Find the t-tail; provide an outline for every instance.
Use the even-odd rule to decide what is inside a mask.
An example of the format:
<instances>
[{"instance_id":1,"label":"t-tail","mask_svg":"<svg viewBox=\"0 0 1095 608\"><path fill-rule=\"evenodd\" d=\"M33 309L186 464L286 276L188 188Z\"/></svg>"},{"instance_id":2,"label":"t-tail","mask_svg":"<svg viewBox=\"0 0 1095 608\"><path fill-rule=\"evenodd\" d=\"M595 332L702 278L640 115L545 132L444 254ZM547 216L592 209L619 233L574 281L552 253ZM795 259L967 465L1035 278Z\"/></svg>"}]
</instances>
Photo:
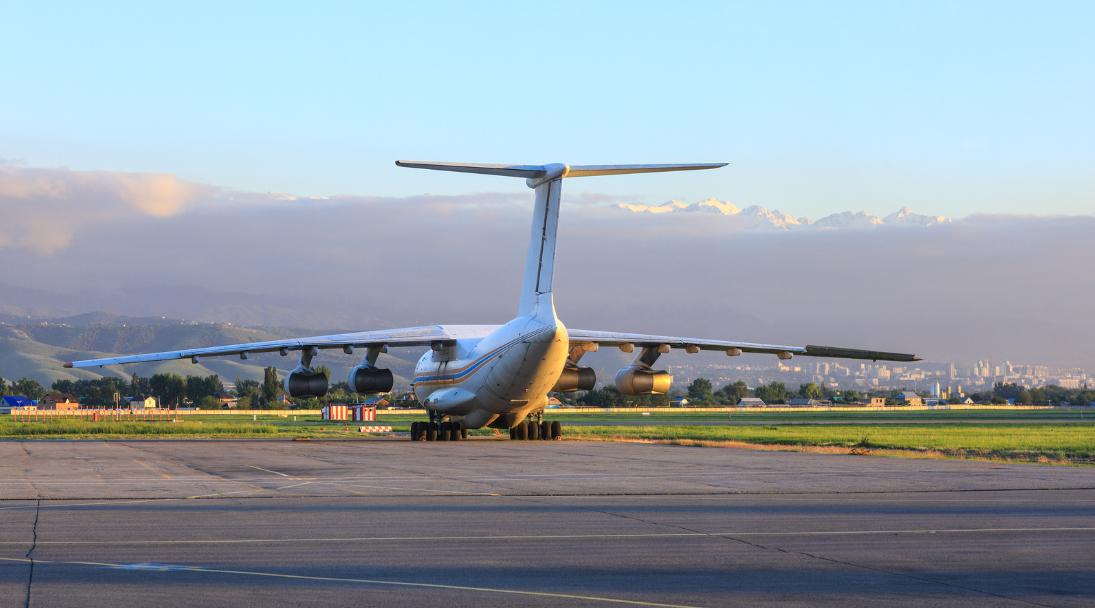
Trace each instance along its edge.
<instances>
[{"instance_id":1,"label":"t-tail","mask_svg":"<svg viewBox=\"0 0 1095 608\"><path fill-rule=\"evenodd\" d=\"M598 165L570 166L560 163L537 165L477 164L431 162L396 161L397 166L405 167L525 178L527 186L535 190L535 202L529 247L526 259L518 316L541 316L554 318L552 287L562 180L566 178L592 176L712 169L722 167L728 163L633 165Z\"/></svg>"}]
</instances>

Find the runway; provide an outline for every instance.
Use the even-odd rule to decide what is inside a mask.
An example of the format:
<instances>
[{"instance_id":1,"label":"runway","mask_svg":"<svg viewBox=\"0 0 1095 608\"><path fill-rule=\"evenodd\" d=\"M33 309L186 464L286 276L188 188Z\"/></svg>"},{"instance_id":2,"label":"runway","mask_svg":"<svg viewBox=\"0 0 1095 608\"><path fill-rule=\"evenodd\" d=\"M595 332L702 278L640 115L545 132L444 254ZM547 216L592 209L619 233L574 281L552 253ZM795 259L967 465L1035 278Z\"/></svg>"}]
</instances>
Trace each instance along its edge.
<instances>
[{"instance_id":1,"label":"runway","mask_svg":"<svg viewBox=\"0 0 1095 608\"><path fill-rule=\"evenodd\" d=\"M416 443L394 440L354 441L32 441L0 442L0 562L0 606L140 606L174 604L199 606L364 605L422 606L749 605L1009 605L1086 606L1095 601L1095 469L574 441Z\"/></svg>"}]
</instances>

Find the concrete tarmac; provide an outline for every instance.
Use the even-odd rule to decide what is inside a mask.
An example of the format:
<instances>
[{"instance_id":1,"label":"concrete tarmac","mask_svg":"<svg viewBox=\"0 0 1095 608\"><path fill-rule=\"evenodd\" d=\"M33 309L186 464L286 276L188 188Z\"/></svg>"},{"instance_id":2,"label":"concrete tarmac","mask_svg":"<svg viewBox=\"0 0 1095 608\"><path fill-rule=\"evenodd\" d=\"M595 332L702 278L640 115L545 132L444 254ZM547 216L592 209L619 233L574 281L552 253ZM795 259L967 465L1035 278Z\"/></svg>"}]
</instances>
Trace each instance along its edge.
<instances>
[{"instance_id":1,"label":"concrete tarmac","mask_svg":"<svg viewBox=\"0 0 1095 608\"><path fill-rule=\"evenodd\" d=\"M29 441L0 442L0 606L263 606L302 605L591 606L595 605L1082 606L1095 605L1095 469L1085 468L593 442L517 442L484 440L432 443L376 439L351 441Z\"/></svg>"}]
</instances>

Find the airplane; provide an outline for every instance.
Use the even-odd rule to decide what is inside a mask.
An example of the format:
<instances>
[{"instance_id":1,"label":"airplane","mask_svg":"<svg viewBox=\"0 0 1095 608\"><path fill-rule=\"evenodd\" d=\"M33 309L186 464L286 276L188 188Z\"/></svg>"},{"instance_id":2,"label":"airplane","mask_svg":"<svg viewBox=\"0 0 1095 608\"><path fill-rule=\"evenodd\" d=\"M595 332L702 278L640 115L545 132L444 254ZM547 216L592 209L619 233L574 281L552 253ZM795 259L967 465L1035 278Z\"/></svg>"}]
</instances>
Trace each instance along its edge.
<instances>
[{"instance_id":1,"label":"airplane","mask_svg":"<svg viewBox=\"0 0 1095 608\"><path fill-rule=\"evenodd\" d=\"M379 355L392 347L429 347L416 364L412 389L430 419L411 424L412 440L457 440L467 437L468 429L509 429L511 439L561 439L561 423L542 420L550 391L569 392L594 389L597 378L593 368L579 366L583 355L604 346L637 353L632 363L615 374L615 386L625 395L666 394L673 381L667 371L653 369L658 358L676 348L691 353L720 350L730 357L748 353L770 353L783 361L798 356L845 358L878 361L919 361L913 354L809 345L802 347L680 337L569 329L557 317L552 294L557 229L563 180L578 177L715 169L728 163L570 166L566 164L523 165L396 161L400 167L524 178L535 194L530 243L527 253L517 317L503 325L438 325L298 338L80 361L65 363L66 369L190 358L195 365L203 357L236 355L245 360L252 353L278 352L283 356L299 352L298 364L285 378L283 388L290 397L322 397L328 390L328 378L311 367L319 350L340 348L349 355L357 349L365 350L361 364L350 371L347 382L353 391L366 395L390 392L394 383L392 371L376 366Z\"/></svg>"}]
</instances>

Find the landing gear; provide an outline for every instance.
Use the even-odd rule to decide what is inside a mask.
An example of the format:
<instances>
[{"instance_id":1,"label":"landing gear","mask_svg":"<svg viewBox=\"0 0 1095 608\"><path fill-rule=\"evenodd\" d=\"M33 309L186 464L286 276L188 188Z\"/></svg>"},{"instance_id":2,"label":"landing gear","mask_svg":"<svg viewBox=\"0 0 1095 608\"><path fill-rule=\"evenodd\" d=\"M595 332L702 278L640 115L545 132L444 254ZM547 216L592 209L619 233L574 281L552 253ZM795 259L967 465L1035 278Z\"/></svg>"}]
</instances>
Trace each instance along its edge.
<instances>
[{"instance_id":1,"label":"landing gear","mask_svg":"<svg viewBox=\"0 0 1095 608\"><path fill-rule=\"evenodd\" d=\"M438 427L437 423L431 422L427 424L426 423L425 438L426 441L436 441L438 437Z\"/></svg>"},{"instance_id":2,"label":"landing gear","mask_svg":"<svg viewBox=\"0 0 1095 608\"><path fill-rule=\"evenodd\" d=\"M425 440L425 426L429 423L421 422L413 422L411 425L411 441L421 441Z\"/></svg>"},{"instance_id":3,"label":"landing gear","mask_svg":"<svg viewBox=\"0 0 1095 608\"><path fill-rule=\"evenodd\" d=\"M516 426L510 428L510 436L511 440L550 440L561 439L562 435L562 427L560 421L555 421L551 422L545 421L528 420L519 422Z\"/></svg>"}]
</instances>

